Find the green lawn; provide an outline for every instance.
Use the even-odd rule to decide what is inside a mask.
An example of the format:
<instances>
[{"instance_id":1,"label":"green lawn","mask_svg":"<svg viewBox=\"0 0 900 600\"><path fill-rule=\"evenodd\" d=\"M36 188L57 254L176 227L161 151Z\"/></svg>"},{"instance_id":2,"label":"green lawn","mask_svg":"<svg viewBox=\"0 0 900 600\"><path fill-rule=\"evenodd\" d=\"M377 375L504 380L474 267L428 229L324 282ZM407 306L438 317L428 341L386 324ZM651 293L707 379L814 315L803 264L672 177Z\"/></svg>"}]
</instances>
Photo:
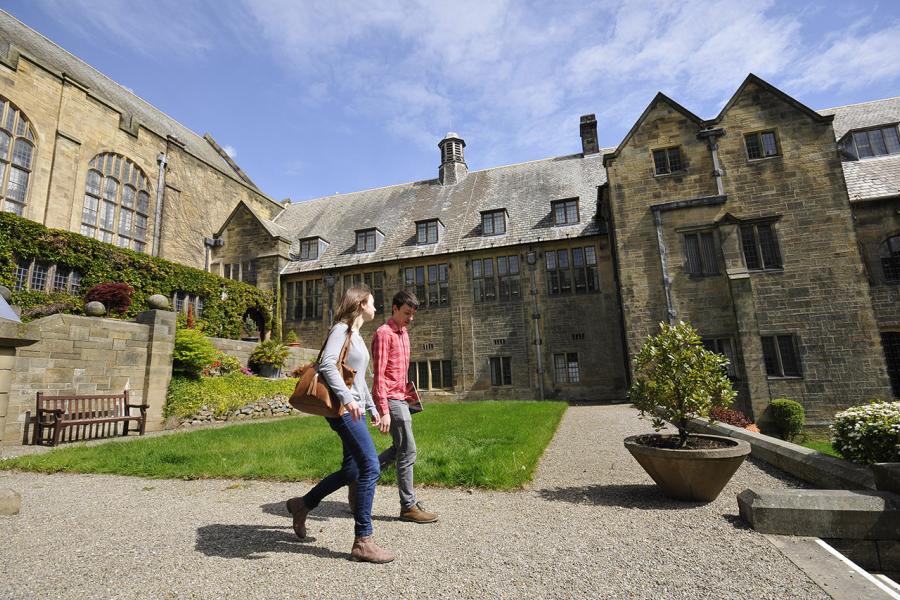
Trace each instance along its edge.
<instances>
[{"instance_id":1,"label":"green lawn","mask_svg":"<svg viewBox=\"0 0 900 600\"><path fill-rule=\"evenodd\" d=\"M829 440L808 440L800 445L834 457L843 458L836 450L834 450Z\"/></svg>"},{"instance_id":2,"label":"green lawn","mask_svg":"<svg viewBox=\"0 0 900 600\"><path fill-rule=\"evenodd\" d=\"M337 468L341 460L341 444L323 418L309 417L177 433L171 435L89 446L61 447L50 452L0 461L0 468L47 472L105 473L154 478L208 478L261 479L287 481L320 479ZM413 417L418 451L415 476L418 484L508 489L519 487L530 480L539 459L555 432L567 405L555 402L488 402L429 404L425 411ZM372 429L378 451L387 447L391 439ZM395 470L391 468L382 473L382 483L395 482Z\"/></svg>"}]
</instances>

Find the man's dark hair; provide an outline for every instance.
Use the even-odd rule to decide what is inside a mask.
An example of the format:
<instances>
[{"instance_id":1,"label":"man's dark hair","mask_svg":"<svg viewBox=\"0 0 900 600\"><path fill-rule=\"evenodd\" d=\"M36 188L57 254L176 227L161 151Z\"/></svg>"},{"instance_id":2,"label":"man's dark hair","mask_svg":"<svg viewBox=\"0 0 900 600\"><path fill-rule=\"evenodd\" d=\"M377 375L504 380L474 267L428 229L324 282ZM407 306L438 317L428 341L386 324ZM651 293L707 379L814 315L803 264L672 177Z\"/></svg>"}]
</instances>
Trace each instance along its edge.
<instances>
[{"instance_id":1,"label":"man's dark hair","mask_svg":"<svg viewBox=\"0 0 900 600\"><path fill-rule=\"evenodd\" d=\"M401 290L394 295L392 303L392 306L400 309L404 304L415 310L417 310L419 306L419 302L416 296L412 293L406 290Z\"/></svg>"}]
</instances>

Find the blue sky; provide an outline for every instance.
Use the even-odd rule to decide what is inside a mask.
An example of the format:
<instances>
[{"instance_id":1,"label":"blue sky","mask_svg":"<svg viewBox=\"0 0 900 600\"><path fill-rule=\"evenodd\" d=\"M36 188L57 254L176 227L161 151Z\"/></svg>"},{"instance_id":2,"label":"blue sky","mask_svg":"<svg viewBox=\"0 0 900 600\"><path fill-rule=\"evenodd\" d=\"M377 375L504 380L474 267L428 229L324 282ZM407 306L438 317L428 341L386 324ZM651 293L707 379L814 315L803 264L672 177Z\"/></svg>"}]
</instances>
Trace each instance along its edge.
<instances>
[{"instance_id":1,"label":"blue sky","mask_svg":"<svg viewBox=\"0 0 900 600\"><path fill-rule=\"evenodd\" d=\"M753 72L815 109L900 95L900 1L827 2L728 0L581 1L529 2L466 0L422 3L404 0L328 1L264 0L4 0L5 10L200 134L208 131L235 159L261 189L274 198L298 200L436 177L439 160L437 142L451 129L467 141L466 157L470 170L580 152L579 115L596 112L601 146L616 146L658 90L702 117L714 116L748 73Z\"/></svg>"}]
</instances>

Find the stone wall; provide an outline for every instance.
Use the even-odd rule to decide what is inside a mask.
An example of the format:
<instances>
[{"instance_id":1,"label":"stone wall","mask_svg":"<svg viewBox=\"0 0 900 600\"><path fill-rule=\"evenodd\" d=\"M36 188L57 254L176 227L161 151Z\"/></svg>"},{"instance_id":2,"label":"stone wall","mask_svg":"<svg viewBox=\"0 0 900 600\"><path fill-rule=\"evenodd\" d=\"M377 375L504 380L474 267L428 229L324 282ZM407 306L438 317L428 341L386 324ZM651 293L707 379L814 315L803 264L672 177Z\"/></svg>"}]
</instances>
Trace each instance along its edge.
<instances>
[{"instance_id":1,"label":"stone wall","mask_svg":"<svg viewBox=\"0 0 900 600\"><path fill-rule=\"evenodd\" d=\"M258 342L244 341L210 337L212 338L208 338L215 348L238 359L242 366L247 366L249 357L253 350L256 346ZM283 373L290 374L296 367L304 365L316 358L318 354L318 349L303 348L297 347L288 347L289 355Z\"/></svg>"},{"instance_id":2,"label":"stone wall","mask_svg":"<svg viewBox=\"0 0 900 600\"><path fill-rule=\"evenodd\" d=\"M26 411L34 412L36 393L40 391L53 395L120 393L127 389L135 403L144 402L150 405L147 428L153 430L162 427L162 409L171 372L171 356L175 325L175 314L167 311L149 311L138 316L140 323L72 315L54 315L28 323L28 334L40 340L36 343L17 350L9 397L9 404L3 444L21 443Z\"/></svg>"}]
</instances>

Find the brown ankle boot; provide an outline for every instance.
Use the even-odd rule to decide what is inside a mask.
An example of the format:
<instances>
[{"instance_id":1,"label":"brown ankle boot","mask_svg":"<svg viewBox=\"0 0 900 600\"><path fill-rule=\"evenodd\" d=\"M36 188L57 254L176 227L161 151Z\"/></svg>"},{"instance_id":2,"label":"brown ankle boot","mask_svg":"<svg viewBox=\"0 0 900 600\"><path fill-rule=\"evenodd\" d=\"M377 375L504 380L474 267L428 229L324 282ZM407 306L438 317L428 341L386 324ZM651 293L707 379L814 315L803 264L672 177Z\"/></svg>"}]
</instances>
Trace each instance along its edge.
<instances>
[{"instance_id":1,"label":"brown ankle boot","mask_svg":"<svg viewBox=\"0 0 900 600\"><path fill-rule=\"evenodd\" d=\"M351 559L355 561L377 563L387 563L393 561L396 556L393 551L379 547L375 542L373 536L365 536L363 537L356 537L351 552Z\"/></svg>"},{"instance_id":2,"label":"brown ankle boot","mask_svg":"<svg viewBox=\"0 0 900 600\"><path fill-rule=\"evenodd\" d=\"M305 504L301 497L295 497L290 499L286 502L286 506L289 513L293 518L293 528L295 533L299 539L304 539L307 533L305 521L310 509Z\"/></svg>"}]
</instances>

